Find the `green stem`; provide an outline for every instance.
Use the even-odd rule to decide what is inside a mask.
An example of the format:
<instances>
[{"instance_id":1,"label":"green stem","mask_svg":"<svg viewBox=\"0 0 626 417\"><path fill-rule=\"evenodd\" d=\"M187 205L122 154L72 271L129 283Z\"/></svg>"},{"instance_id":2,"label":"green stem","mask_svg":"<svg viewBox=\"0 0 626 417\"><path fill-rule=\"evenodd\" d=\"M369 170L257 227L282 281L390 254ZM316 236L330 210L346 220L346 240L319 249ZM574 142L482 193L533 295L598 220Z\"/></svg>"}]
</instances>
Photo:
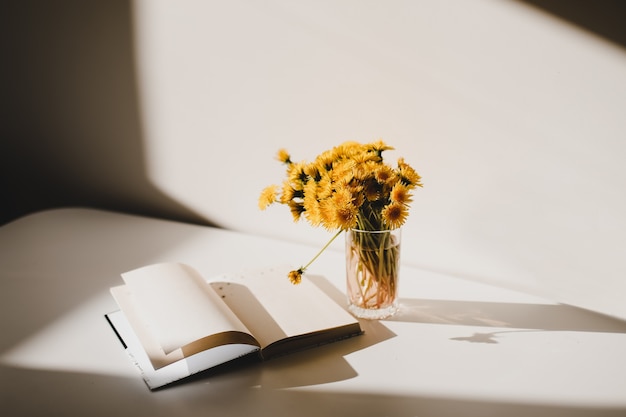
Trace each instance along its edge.
<instances>
[{"instance_id":1,"label":"green stem","mask_svg":"<svg viewBox=\"0 0 626 417\"><path fill-rule=\"evenodd\" d=\"M320 256L330 245L343 231L343 229L340 229L326 244L304 267L300 269L303 271L305 270Z\"/></svg>"}]
</instances>

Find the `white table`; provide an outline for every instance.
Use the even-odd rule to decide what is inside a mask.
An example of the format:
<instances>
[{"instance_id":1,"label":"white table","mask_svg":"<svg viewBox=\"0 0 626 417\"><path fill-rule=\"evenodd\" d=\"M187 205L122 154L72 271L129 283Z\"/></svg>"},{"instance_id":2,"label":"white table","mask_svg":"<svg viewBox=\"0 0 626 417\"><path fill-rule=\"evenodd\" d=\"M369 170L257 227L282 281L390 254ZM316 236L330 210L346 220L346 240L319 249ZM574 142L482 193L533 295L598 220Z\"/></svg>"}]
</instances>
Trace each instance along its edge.
<instances>
[{"instance_id":1,"label":"white table","mask_svg":"<svg viewBox=\"0 0 626 417\"><path fill-rule=\"evenodd\" d=\"M626 323L520 293L403 266L400 286L402 309L392 320L362 323L365 335L262 363L229 367L156 392L149 392L102 316L116 308L108 289L121 282L120 273L142 265L162 261L182 261L196 267L205 277L244 268L307 260L317 248L216 229L95 210L70 208L41 212L0 227L0 413L7 416L301 416L622 416L626 415ZM309 272L327 279L326 291L343 303L344 253L331 250L318 259Z\"/></svg>"}]
</instances>

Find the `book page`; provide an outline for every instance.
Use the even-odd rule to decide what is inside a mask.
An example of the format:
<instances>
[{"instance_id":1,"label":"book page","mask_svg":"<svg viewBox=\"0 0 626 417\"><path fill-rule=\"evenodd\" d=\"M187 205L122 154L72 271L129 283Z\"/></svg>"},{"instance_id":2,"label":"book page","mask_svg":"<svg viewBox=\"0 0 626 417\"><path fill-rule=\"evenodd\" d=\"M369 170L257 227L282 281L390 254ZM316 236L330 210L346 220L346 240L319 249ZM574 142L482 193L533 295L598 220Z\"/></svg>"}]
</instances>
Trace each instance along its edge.
<instances>
[{"instance_id":1,"label":"book page","mask_svg":"<svg viewBox=\"0 0 626 417\"><path fill-rule=\"evenodd\" d=\"M358 327L358 321L305 276L299 285L291 284L288 278L289 267L276 267L257 270L247 271L237 274L228 274L212 278L210 284L249 329L263 348L282 339L305 335L346 326Z\"/></svg>"},{"instance_id":2,"label":"book page","mask_svg":"<svg viewBox=\"0 0 626 417\"><path fill-rule=\"evenodd\" d=\"M122 274L133 308L132 314L127 314L130 321L134 316L146 326L144 330L160 346L166 355L181 349L186 356L211 346L228 342L225 338L249 332L245 325L229 309L219 296L207 285L205 280L192 268L186 265L177 263L164 263L144 267ZM124 310L123 305L119 306Z\"/></svg>"},{"instance_id":3,"label":"book page","mask_svg":"<svg viewBox=\"0 0 626 417\"><path fill-rule=\"evenodd\" d=\"M178 360L165 360L162 350L157 354L158 360L150 355L150 349L145 349L146 341L141 339L135 330L130 324L122 310L104 315L121 341L133 363L137 366L150 389L155 389L196 373L258 351L259 347L246 344L231 344L219 346ZM166 356L174 356L175 351Z\"/></svg>"}]
</instances>

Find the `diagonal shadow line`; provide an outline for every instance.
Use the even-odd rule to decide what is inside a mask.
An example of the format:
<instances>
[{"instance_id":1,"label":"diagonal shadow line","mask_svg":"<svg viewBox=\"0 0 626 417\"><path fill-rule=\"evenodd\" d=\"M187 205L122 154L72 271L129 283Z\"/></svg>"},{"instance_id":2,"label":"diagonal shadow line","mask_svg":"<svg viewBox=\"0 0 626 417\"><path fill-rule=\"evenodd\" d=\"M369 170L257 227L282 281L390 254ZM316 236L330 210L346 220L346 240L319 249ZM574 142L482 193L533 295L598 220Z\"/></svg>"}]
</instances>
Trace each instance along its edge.
<instances>
[{"instance_id":1,"label":"diagonal shadow line","mask_svg":"<svg viewBox=\"0 0 626 417\"><path fill-rule=\"evenodd\" d=\"M92 207L211 226L213 221L158 188L149 176L148 137L144 124L144 105L139 87L140 74L137 67L134 3L130 0L113 0L105 2L86 2L79 0L60 0L53 2L24 0L19 2L5 2L0 18L0 49L7 65L1 66L0 84L3 121L0 127L0 184L4 198L0 208L0 224L4 224L30 213L51 208L73 206Z\"/></svg>"},{"instance_id":2,"label":"diagonal shadow line","mask_svg":"<svg viewBox=\"0 0 626 417\"><path fill-rule=\"evenodd\" d=\"M619 0L603 0L594 2L582 0L570 0L566 1L558 0L517 0L521 2L536 8L568 22L624 48L626 47L626 26L623 22L623 17L626 12L626 3Z\"/></svg>"},{"instance_id":3,"label":"diagonal shadow line","mask_svg":"<svg viewBox=\"0 0 626 417\"><path fill-rule=\"evenodd\" d=\"M626 322L615 318L579 308L562 304L535 304L515 303L426 299L400 299L401 307L399 312L388 320L393 321L433 324L444 324L486 327L559 331L603 332L608 333L626 333Z\"/></svg>"}]
</instances>

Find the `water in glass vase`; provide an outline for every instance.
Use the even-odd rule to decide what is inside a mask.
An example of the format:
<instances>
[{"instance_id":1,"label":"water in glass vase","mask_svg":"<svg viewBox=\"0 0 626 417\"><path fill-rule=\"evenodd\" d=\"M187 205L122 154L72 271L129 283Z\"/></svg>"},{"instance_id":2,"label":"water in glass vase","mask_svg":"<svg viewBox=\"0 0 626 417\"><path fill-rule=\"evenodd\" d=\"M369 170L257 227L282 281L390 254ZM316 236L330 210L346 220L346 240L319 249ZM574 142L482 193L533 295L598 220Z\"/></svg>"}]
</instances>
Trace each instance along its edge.
<instances>
[{"instance_id":1,"label":"water in glass vase","mask_svg":"<svg viewBox=\"0 0 626 417\"><path fill-rule=\"evenodd\" d=\"M401 229L374 231L351 229L346 232L346 270L348 305L348 310L357 317L369 319L380 319L390 317L398 311L398 283L400 264Z\"/></svg>"}]
</instances>

